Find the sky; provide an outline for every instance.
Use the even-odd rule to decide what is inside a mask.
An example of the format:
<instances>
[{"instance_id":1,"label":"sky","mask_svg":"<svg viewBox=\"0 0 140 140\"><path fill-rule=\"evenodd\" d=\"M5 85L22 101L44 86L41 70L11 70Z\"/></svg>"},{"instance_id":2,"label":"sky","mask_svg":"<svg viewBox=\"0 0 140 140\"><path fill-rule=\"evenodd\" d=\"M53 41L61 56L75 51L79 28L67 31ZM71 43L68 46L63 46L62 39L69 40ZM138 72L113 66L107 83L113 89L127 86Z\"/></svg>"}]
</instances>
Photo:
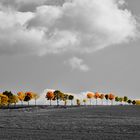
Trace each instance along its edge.
<instances>
[{"instance_id":1,"label":"sky","mask_svg":"<svg viewBox=\"0 0 140 140\"><path fill-rule=\"evenodd\" d=\"M86 91L90 91L94 92L97 91L107 93L112 92L119 96L123 96L125 95L131 98L140 98L140 93L139 95L140 87L139 85L140 81L140 66L139 62L140 58L139 54L140 50L139 26L140 18L139 0L82 0L13 0L0 0L0 92L6 90L10 90L16 93L18 91L34 91L41 93L46 89L58 89L64 92L80 93Z\"/></svg>"}]
</instances>

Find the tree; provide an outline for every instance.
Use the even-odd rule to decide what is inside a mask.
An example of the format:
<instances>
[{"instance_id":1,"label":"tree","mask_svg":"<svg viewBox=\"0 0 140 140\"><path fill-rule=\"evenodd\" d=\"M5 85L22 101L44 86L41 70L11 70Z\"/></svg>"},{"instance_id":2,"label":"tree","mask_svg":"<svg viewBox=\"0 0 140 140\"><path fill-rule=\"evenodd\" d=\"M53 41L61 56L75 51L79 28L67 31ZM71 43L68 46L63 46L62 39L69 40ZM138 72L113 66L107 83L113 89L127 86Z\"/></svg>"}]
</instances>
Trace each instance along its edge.
<instances>
[{"instance_id":1,"label":"tree","mask_svg":"<svg viewBox=\"0 0 140 140\"><path fill-rule=\"evenodd\" d=\"M64 95L61 91L57 90L55 90L54 93L54 99L52 100L57 100L57 106L59 106L59 100L63 100Z\"/></svg>"},{"instance_id":2,"label":"tree","mask_svg":"<svg viewBox=\"0 0 140 140\"><path fill-rule=\"evenodd\" d=\"M140 105L140 100L136 100L136 105Z\"/></svg>"},{"instance_id":3,"label":"tree","mask_svg":"<svg viewBox=\"0 0 140 140\"><path fill-rule=\"evenodd\" d=\"M121 96L119 99L119 103L120 101L122 105L123 99Z\"/></svg>"},{"instance_id":4,"label":"tree","mask_svg":"<svg viewBox=\"0 0 140 140\"><path fill-rule=\"evenodd\" d=\"M113 105L113 101L115 97L111 92L109 95L109 100L111 100L111 104Z\"/></svg>"},{"instance_id":5,"label":"tree","mask_svg":"<svg viewBox=\"0 0 140 140\"><path fill-rule=\"evenodd\" d=\"M119 100L119 97L117 96L116 95L115 100L118 104Z\"/></svg>"},{"instance_id":6,"label":"tree","mask_svg":"<svg viewBox=\"0 0 140 140\"><path fill-rule=\"evenodd\" d=\"M11 96L10 100L10 104L14 104L16 107L16 103L18 103L18 96L14 95L12 96Z\"/></svg>"},{"instance_id":7,"label":"tree","mask_svg":"<svg viewBox=\"0 0 140 140\"><path fill-rule=\"evenodd\" d=\"M123 99L126 104L128 100L128 97L126 96L124 96L124 99Z\"/></svg>"},{"instance_id":8,"label":"tree","mask_svg":"<svg viewBox=\"0 0 140 140\"><path fill-rule=\"evenodd\" d=\"M40 96L36 93L31 93L33 94L33 98L35 101L35 105L36 107L36 102L39 97Z\"/></svg>"},{"instance_id":9,"label":"tree","mask_svg":"<svg viewBox=\"0 0 140 140\"><path fill-rule=\"evenodd\" d=\"M64 94L63 97L64 104L66 107L67 103L68 98L69 100L69 95L68 94Z\"/></svg>"},{"instance_id":10,"label":"tree","mask_svg":"<svg viewBox=\"0 0 140 140\"><path fill-rule=\"evenodd\" d=\"M54 98L54 93L52 91L48 91L46 95L47 100L50 100L50 105L51 107L51 102Z\"/></svg>"},{"instance_id":11,"label":"tree","mask_svg":"<svg viewBox=\"0 0 140 140\"><path fill-rule=\"evenodd\" d=\"M18 92L17 94L18 98L21 102L21 105L23 105L23 102L25 97L25 93L23 92Z\"/></svg>"},{"instance_id":12,"label":"tree","mask_svg":"<svg viewBox=\"0 0 140 140\"><path fill-rule=\"evenodd\" d=\"M0 95L0 106L1 106L5 105L3 106L8 105L8 99L9 101L8 96L1 94Z\"/></svg>"},{"instance_id":13,"label":"tree","mask_svg":"<svg viewBox=\"0 0 140 140\"><path fill-rule=\"evenodd\" d=\"M80 100L78 99L77 98L76 102L79 107L80 105Z\"/></svg>"},{"instance_id":14,"label":"tree","mask_svg":"<svg viewBox=\"0 0 140 140\"><path fill-rule=\"evenodd\" d=\"M25 95L24 101L28 102L28 106L29 106L29 102L33 97L33 93L31 92L26 92Z\"/></svg>"},{"instance_id":15,"label":"tree","mask_svg":"<svg viewBox=\"0 0 140 140\"><path fill-rule=\"evenodd\" d=\"M102 103L103 106L103 100L105 96L104 94L101 94L99 98L101 99Z\"/></svg>"},{"instance_id":16,"label":"tree","mask_svg":"<svg viewBox=\"0 0 140 140\"><path fill-rule=\"evenodd\" d=\"M98 104L97 101L97 100L100 96L99 92L96 92L94 96L94 97L96 100L96 106Z\"/></svg>"},{"instance_id":17,"label":"tree","mask_svg":"<svg viewBox=\"0 0 140 140\"><path fill-rule=\"evenodd\" d=\"M91 100L94 96L94 93L90 92L88 93L87 94L87 98L89 99L90 103L91 106Z\"/></svg>"},{"instance_id":18,"label":"tree","mask_svg":"<svg viewBox=\"0 0 140 140\"><path fill-rule=\"evenodd\" d=\"M83 99L84 106L85 105L86 105L87 100L85 99Z\"/></svg>"},{"instance_id":19,"label":"tree","mask_svg":"<svg viewBox=\"0 0 140 140\"><path fill-rule=\"evenodd\" d=\"M105 96L106 102L107 100L107 106L108 104L109 95L107 93Z\"/></svg>"},{"instance_id":20,"label":"tree","mask_svg":"<svg viewBox=\"0 0 140 140\"><path fill-rule=\"evenodd\" d=\"M130 99L126 102L130 105L132 102L132 100Z\"/></svg>"},{"instance_id":21,"label":"tree","mask_svg":"<svg viewBox=\"0 0 140 140\"><path fill-rule=\"evenodd\" d=\"M73 104L73 102L72 102L74 98L74 96L73 95L69 95L68 99L71 101L71 107Z\"/></svg>"},{"instance_id":22,"label":"tree","mask_svg":"<svg viewBox=\"0 0 140 140\"><path fill-rule=\"evenodd\" d=\"M6 95L8 98L8 107L10 105L13 94L11 91L5 91L4 90L3 95Z\"/></svg>"},{"instance_id":23,"label":"tree","mask_svg":"<svg viewBox=\"0 0 140 140\"><path fill-rule=\"evenodd\" d=\"M133 105L136 105L136 101L134 99L132 102Z\"/></svg>"}]
</instances>

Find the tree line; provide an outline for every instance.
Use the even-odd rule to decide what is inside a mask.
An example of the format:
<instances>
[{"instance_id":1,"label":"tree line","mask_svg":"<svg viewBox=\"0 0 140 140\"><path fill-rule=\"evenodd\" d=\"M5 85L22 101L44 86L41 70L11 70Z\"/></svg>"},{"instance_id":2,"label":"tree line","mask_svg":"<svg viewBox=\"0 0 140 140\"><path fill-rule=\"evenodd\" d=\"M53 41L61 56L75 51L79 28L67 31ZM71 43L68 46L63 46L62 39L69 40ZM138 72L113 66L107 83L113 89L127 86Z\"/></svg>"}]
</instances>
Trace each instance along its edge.
<instances>
[{"instance_id":1,"label":"tree line","mask_svg":"<svg viewBox=\"0 0 140 140\"><path fill-rule=\"evenodd\" d=\"M126 96L122 97L116 96L112 93L108 93L108 94L96 92L95 93L91 92L89 92L87 93L85 98L81 99L75 98L75 96L74 95L69 93L65 93L59 90L54 90L56 91L48 91L45 96L44 98L46 98L50 105L52 105L52 101L56 101L56 105L58 106L60 105L60 101L63 101L65 106L68 105L68 101L70 101L70 105L95 105L99 105L99 99L100 101L100 105L113 105L115 101L116 104L121 104L136 105L140 105L140 100L133 100L129 98ZM39 94L38 94L34 92L19 92L16 94L14 94L10 91L5 91L2 93L0 93L0 106L8 106L12 105L16 106L17 103L23 105L25 101L26 102L27 102L29 106L29 104L30 100L34 100L35 107L37 103L37 99L39 99ZM74 104L74 100L76 101L75 104ZM107 102L102 102L105 101Z\"/></svg>"},{"instance_id":2,"label":"tree line","mask_svg":"<svg viewBox=\"0 0 140 140\"><path fill-rule=\"evenodd\" d=\"M116 96L112 93L106 94L105 94L97 92L93 93L94 92L89 92L86 94L86 98L83 98L82 102L80 99L76 99L76 105L82 105L80 104L87 105L87 101L89 100L90 104L88 105L92 105L94 98L95 100L95 105L98 105L98 100L101 100L101 105L103 105L103 100L106 100L106 105L108 105L110 100L111 103L109 104L113 105L114 100L117 104L121 103L119 104L127 104L131 105L131 104L133 105L140 104L140 101L136 100L129 99L127 96L122 97ZM48 91L46 94L46 99L50 101L50 106L52 101L56 101L56 102L58 106L60 101L64 101L64 106L65 104L66 106L69 99L71 101L71 105L73 105L73 100L75 99L74 95L64 93L58 90L54 90L56 91Z\"/></svg>"},{"instance_id":3,"label":"tree line","mask_svg":"<svg viewBox=\"0 0 140 140\"><path fill-rule=\"evenodd\" d=\"M35 100L35 104L36 106L36 101L39 97L40 96L36 93L32 92L19 92L16 94L14 94L10 91L5 91L2 93L0 93L0 106L6 106L15 105L15 107L17 103L21 102L21 105L23 105L23 102L27 102L29 106L29 101L33 99Z\"/></svg>"}]
</instances>

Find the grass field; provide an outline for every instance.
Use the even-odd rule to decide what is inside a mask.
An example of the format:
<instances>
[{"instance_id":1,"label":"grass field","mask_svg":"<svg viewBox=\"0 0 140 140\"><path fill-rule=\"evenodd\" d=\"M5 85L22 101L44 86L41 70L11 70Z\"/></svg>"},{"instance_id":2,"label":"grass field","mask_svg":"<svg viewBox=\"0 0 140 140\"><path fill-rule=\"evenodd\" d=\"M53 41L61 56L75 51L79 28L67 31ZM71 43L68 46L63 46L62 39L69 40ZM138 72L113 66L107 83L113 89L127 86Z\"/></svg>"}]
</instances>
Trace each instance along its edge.
<instances>
[{"instance_id":1,"label":"grass field","mask_svg":"<svg viewBox=\"0 0 140 140\"><path fill-rule=\"evenodd\" d=\"M0 109L0 140L63 140L94 140L140 140L140 107L138 106L86 106L76 107L60 108L52 107L38 106L36 107L25 108L13 109Z\"/></svg>"}]
</instances>

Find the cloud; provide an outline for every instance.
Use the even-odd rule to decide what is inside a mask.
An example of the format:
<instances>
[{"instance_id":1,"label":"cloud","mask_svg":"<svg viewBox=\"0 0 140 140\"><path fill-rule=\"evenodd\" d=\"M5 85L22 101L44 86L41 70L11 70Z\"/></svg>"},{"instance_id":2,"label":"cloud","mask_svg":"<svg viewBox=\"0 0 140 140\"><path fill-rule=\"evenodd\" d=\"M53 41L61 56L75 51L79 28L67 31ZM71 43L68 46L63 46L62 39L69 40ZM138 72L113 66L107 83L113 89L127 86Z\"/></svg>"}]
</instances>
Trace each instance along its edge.
<instances>
[{"instance_id":1,"label":"cloud","mask_svg":"<svg viewBox=\"0 0 140 140\"><path fill-rule=\"evenodd\" d=\"M102 0L74 0L71 2L66 2L61 6L62 2L58 4L56 0L55 3L58 6L52 5L45 5L47 4L51 4L50 1L44 0L38 1L28 0L15 0L11 1L5 0L0 0L0 20L2 21L0 24L0 54L13 54L11 55L20 54L26 54L45 55L48 53L61 53L66 52L89 53L117 44L125 43L136 38L137 28L137 23L134 17L129 10L124 8L125 2L124 0L110 0L106 1ZM26 6L30 6L27 8Z\"/></svg>"},{"instance_id":2,"label":"cloud","mask_svg":"<svg viewBox=\"0 0 140 140\"><path fill-rule=\"evenodd\" d=\"M117 2L121 5L124 5L125 4L125 0L120 0Z\"/></svg>"},{"instance_id":3,"label":"cloud","mask_svg":"<svg viewBox=\"0 0 140 140\"><path fill-rule=\"evenodd\" d=\"M66 64L70 65L73 70L75 69L85 72L89 71L91 69L85 64L84 64L83 60L79 58L75 57L72 58L67 61L65 61L65 65Z\"/></svg>"}]
</instances>

